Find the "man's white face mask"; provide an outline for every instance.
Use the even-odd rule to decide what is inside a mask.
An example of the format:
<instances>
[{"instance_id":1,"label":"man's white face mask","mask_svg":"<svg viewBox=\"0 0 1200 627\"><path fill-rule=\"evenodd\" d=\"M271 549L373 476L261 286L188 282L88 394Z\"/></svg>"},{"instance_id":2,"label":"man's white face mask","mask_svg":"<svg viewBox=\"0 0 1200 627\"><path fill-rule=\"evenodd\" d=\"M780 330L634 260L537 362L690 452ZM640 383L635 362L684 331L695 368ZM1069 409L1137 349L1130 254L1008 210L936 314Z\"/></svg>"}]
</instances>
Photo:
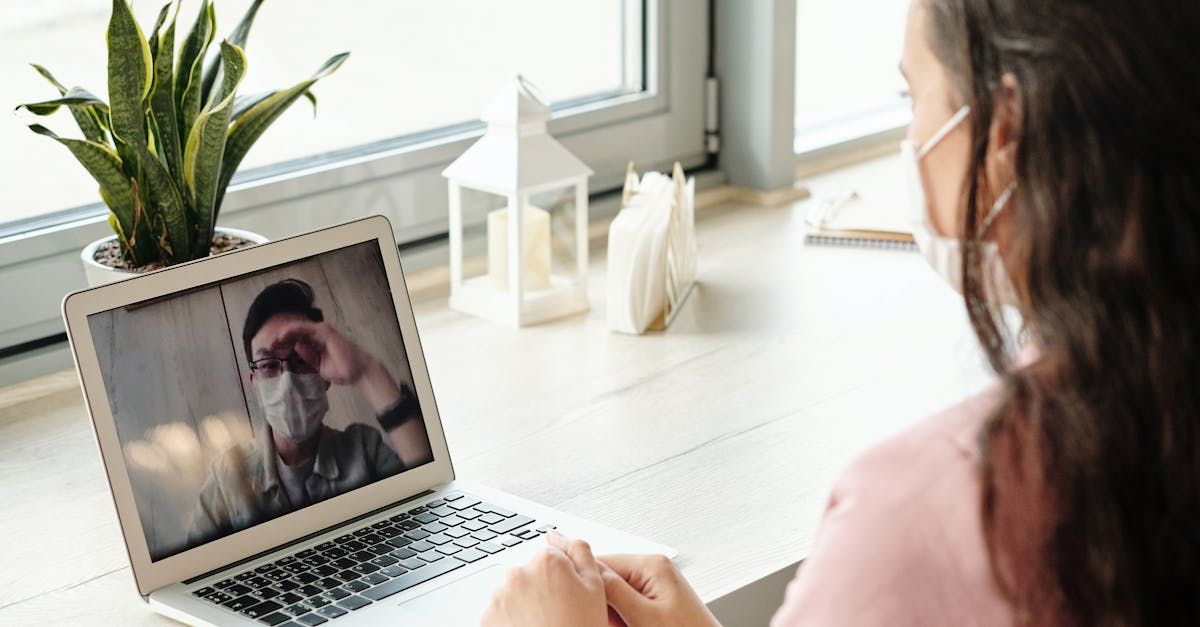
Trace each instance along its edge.
<instances>
[{"instance_id":1,"label":"man's white face mask","mask_svg":"<svg viewBox=\"0 0 1200 627\"><path fill-rule=\"evenodd\" d=\"M294 374L285 369L277 378L258 378L257 387L267 421L275 433L295 442L305 441L316 433L329 407L325 381L317 374Z\"/></svg>"},{"instance_id":2,"label":"man's white face mask","mask_svg":"<svg viewBox=\"0 0 1200 627\"><path fill-rule=\"evenodd\" d=\"M962 293L962 252L957 238L940 235L933 226L929 216L929 209L920 172L920 160L934 148L943 138L966 118L970 111L969 106L963 106L936 132L919 149L906 139L901 142L901 157L909 185L911 210L914 218L913 235L919 249L929 264L958 292ZM1002 304L1016 304L1016 297L1000 256L997 244L991 240L982 243L985 288L996 291L995 295ZM982 235L1007 204L1016 185L1015 180L1005 188L979 225L978 234Z\"/></svg>"}]
</instances>

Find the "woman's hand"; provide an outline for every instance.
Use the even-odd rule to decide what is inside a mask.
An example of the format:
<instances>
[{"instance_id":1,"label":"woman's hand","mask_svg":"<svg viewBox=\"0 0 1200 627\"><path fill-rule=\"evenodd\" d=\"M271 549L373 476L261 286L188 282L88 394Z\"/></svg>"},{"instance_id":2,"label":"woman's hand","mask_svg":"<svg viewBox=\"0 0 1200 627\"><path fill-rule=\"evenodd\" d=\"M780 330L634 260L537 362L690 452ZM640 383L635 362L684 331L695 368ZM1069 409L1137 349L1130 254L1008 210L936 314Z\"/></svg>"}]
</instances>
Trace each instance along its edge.
<instances>
[{"instance_id":1,"label":"woman's hand","mask_svg":"<svg viewBox=\"0 0 1200 627\"><path fill-rule=\"evenodd\" d=\"M656 626L720 626L717 621L670 559L661 555L610 555L599 558L607 603L629 627Z\"/></svg>"},{"instance_id":2,"label":"woman's hand","mask_svg":"<svg viewBox=\"0 0 1200 627\"><path fill-rule=\"evenodd\" d=\"M579 540L569 540L552 531L547 537L548 546L528 564L511 569L503 586L494 593L490 604L480 622L485 627L557 627L561 626L600 627L608 625L608 612L605 597L605 584L601 581L600 568L587 543Z\"/></svg>"}]
</instances>

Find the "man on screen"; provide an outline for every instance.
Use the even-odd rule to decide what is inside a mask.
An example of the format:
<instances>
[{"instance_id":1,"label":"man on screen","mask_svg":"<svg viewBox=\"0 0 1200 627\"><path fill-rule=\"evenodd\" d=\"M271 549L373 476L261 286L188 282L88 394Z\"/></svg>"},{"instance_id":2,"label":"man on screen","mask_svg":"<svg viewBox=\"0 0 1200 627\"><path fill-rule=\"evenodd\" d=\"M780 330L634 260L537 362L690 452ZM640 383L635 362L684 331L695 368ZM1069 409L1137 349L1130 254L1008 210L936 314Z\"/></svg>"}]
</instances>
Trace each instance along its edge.
<instances>
[{"instance_id":1,"label":"man on screen","mask_svg":"<svg viewBox=\"0 0 1200 627\"><path fill-rule=\"evenodd\" d=\"M325 322L321 309L315 307L312 287L297 279L287 279L268 286L252 301L241 336L250 369L250 388L257 394L264 416L257 422L253 444L233 447L216 460L200 493L189 534L189 545L193 546L346 492L434 459L415 393L409 385L398 385L382 362ZM357 391L371 406L386 438L369 425L354 422L342 431L323 424L329 408L327 392L331 385L347 386Z\"/></svg>"}]
</instances>

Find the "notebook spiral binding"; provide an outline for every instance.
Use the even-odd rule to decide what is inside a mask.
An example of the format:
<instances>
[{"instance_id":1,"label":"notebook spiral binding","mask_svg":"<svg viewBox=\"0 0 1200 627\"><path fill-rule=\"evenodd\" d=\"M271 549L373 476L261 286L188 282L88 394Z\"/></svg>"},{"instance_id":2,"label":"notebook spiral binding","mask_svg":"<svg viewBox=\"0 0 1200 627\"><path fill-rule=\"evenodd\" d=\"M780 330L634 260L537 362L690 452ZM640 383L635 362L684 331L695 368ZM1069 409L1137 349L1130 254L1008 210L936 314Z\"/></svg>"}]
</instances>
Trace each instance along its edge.
<instances>
[{"instance_id":1,"label":"notebook spiral binding","mask_svg":"<svg viewBox=\"0 0 1200 627\"><path fill-rule=\"evenodd\" d=\"M857 237L835 236L807 234L805 240L807 244L831 246L870 248L909 251L917 251L917 245L912 241L867 238Z\"/></svg>"}]
</instances>

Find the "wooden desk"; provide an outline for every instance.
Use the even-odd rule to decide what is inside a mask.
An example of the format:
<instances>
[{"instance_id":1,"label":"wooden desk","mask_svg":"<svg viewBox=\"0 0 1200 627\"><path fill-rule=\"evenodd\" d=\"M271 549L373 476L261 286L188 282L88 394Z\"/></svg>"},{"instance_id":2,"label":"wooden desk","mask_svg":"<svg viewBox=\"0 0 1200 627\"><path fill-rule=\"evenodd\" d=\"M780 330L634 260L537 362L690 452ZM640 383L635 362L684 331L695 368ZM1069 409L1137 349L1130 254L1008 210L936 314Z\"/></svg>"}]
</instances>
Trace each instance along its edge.
<instances>
[{"instance_id":1,"label":"wooden desk","mask_svg":"<svg viewBox=\"0 0 1200 627\"><path fill-rule=\"evenodd\" d=\"M707 600L803 558L810 545L828 490L855 452L983 385L983 366L957 297L912 253L803 246L803 204L777 208L718 206L700 214L701 285L669 332L639 337L615 335L605 330L602 264L596 263L591 314L516 332L445 309L443 295L429 295L417 305L417 318L458 474L679 548L682 569ZM0 623L164 624L136 595L96 447L72 372L0 392L0 538L4 538L0 576Z\"/></svg>"}]
</instances>

